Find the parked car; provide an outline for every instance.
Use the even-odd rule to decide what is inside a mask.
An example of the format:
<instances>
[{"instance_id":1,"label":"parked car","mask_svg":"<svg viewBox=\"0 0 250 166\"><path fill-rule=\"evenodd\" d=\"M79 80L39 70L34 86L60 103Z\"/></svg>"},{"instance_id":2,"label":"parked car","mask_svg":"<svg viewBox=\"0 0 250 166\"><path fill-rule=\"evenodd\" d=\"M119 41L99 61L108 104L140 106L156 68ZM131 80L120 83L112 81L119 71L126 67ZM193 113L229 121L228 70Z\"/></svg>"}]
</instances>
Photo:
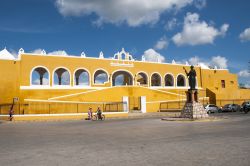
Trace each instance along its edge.
<instances>
[{"instance_id":1,"label":"parked car","mask_svg":"<svg viewBox=\"0 0 250 166\"><path fill-rule=\"evenodd\" d=\"M213 113L217 113L221 112L221 108L220 108L217 106L213 104L209 104L204 107L208 114Z\"/></svg>"},{"instance_id":2,"label":"parked car","mask_svg":"<svg viewBox=\"0 0 250 166\"><path fill-rule=\"evenodd\" d=\"M241 111L245 111L243 110L246 105L250 105L250 101L245 101L247 102L243 102L241 106Z\"/></svg>"},{"instance_id":3,"label":"parked car","mask_svg":"<svg viewBox=\"0 0 250 166\"><path fill-rule=\"evenodd\" d=\"M240 105L236 104L226 104L226 105L222 107L222 112L233 112L240 111L241 108Z\"/></svg>"},{"instance_id":4,"label":"parked car","mask_svg":"<svg viewBox=\"0 0 250 166\"><path fill-rule=\"evenodd\" d=\"M243 102L241 108L241 110L245 112L246 113L248 113L250 110L250 101L246 102Z\"/></svg>"}]
</instances>

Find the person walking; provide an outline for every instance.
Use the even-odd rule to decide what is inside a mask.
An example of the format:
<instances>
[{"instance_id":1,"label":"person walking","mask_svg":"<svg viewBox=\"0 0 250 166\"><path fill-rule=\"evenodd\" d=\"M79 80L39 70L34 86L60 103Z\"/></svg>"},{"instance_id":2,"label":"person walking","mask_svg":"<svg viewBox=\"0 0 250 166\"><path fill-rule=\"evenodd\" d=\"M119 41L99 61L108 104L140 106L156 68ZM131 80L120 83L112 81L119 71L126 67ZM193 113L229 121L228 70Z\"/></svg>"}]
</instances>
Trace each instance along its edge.
<instances>
[{"instance_id":1,"label":"person walking","mask_svg":"<svg viewBox=\"0 0 250 166\"><path fill-rule=\"evenodd\" d=\"M9 120L12 121L13 119L14 112L13 107L14 109L14 104L12 104L10 109L9 112Z\"/></svg>"}]
</instances>

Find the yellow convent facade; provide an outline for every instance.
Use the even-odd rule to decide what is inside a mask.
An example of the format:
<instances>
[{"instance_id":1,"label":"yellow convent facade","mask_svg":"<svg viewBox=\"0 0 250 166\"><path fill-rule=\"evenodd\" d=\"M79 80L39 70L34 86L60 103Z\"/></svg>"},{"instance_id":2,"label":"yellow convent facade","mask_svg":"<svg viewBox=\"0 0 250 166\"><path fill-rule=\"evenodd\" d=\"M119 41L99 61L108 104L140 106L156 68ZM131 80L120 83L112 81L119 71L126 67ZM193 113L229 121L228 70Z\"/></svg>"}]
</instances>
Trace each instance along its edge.
<instances>
[{"instance_id":1,"label":"yellow convent facade","mask_svg":"<svg viewBox=\"0 0 250 166\"><path fill-rule=\"evenodd\" d=\"M47 108L40 107L35 109L31 109L32 102L42 105L50 103L89 103L89 105L96 103L123 102L133 102L135 107L137 100L143 97L143 112L156 112L161 110L161 103L167 103L185 101L185 92L188 88L188 80L183 68L189 70L190 65L177 64L173 63L146 62L143 57L141 61L134 60L132 56L124 50L115 54L113 58L105 59L101 51L99 58L87 57L82 52L81 56L70 56L48 55L43 50L40 54L36 54L25 53L23 49L19 50L18 58L13 58L5 48L0 54L0 104L2 105L11 103L15 97L20 114L27 114L46 113ZM197 77L197 88L199 91L200 100L216 104L219 104L218 101L233 100L241 102L240 100L250 99L250 91L238 88L237 74L231 74L227 69L204 69L199 66L195 66ZM71 110L60 107L55 107L54 113L67 113ZM87 108L77 108L79 112L86 112ZM134 109L129 106L128 110ZM133 103L126 103L130 105Z\"/></svg>"}]
</instances>

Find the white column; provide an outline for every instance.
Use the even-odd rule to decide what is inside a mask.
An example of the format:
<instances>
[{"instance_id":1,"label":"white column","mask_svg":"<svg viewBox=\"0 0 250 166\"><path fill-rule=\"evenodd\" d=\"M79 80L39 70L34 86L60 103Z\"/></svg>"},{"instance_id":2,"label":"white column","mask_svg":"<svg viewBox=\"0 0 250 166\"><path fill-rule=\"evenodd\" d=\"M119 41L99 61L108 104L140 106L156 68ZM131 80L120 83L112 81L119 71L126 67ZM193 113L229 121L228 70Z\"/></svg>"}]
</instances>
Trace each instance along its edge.
<instances>
[{"instance_id":1,"label":"white column","mask_svg":"<svg viewBox=\"0 0 250 166\"><path fill-rule=\"evenodd\" d=\"M142 113L146 113L147 112L146 109L146 96L141 96L141 111Z\"/></svg>"},{"instance_id":2,"label":"white column","mask_svg":"<svg viewBox=\"0 0 250 166\"><path fill-rule=\"evenodd\" d=\"M123 108L124 112L129 112L129 100L128 96L123 96L123 101L124 105L123 103Z\"/></svg>"}]
</instances>

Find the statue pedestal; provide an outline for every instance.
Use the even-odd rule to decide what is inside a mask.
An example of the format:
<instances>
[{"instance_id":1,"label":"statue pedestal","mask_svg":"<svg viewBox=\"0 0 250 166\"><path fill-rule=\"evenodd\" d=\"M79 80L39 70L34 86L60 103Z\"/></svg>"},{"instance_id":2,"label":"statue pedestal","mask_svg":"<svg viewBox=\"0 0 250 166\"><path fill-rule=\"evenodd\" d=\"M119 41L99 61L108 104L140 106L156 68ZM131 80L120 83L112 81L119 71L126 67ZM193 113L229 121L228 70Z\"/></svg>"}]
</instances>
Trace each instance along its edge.
<instances>
[{"instance_id":1,"label":"statue pedestal","mask_svg":"<svg viewBox=\"0 0 250 166\"><path fill-rule=\"evenodd\" d=\"M189 90L187 91L186 92L187 100L183 109L181 113L181 118L200 119L198 118L207 118L209 117L203 106L199 101L198 95L198 91L196 90Z\"/></svg>"}]
</instances>

